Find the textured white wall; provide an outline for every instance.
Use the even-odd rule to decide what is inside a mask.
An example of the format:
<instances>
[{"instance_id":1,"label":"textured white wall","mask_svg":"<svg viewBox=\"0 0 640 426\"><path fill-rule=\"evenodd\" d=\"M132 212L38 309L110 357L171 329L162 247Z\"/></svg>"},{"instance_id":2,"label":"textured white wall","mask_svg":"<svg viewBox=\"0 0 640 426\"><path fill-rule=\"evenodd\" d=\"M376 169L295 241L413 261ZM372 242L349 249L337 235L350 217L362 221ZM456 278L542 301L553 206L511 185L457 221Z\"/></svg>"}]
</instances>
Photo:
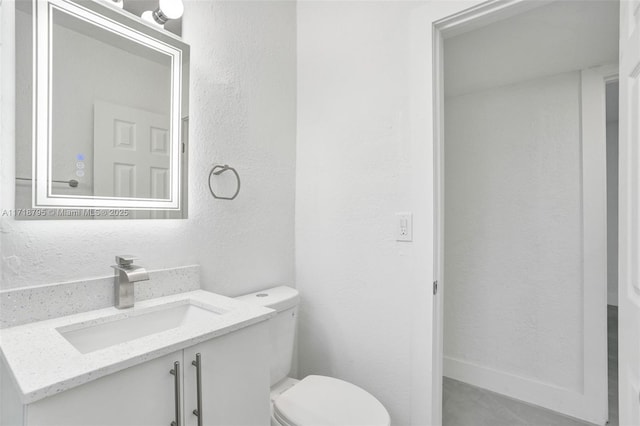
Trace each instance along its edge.
<instances>
[{"instance_id":1,"label":"textured white wall","mask_svg":"<svg viewBox=\"0 0 640 426\"><path fill-rule=\"evenodd\" d=\"M607 301L608 305L618 306L618 125L618 121L608 121L606 125L607 151L607 254Z\"/></svg>"},{"instance_id":2,"label":"textured white wall","mask_svg":"<svg viewBox=\"0 0 640 426\"><path fill-rule=\"evenodd\" d=\"M266 2L224 2L187 0L185 5L184 38L191 46L191 75L189 181L189 220L98 221L36 221L22 222L0 215L2 259L2 289L110 275L114 254L130 253L140 256L140 264L153 269L197 263L202 265L202 283L204 288L229 295L253 291L274 283L294 282L294 200L296 93L296 5L294 1ZM2 5L2 119L0 208L10 210L14 205L14 136L13 90L15 79L13 71L13 3L4 1ZM242 190L238 198L231 202L214 200L209 193L206 180L210 167L216 163L227 163L237 168L242 178Z\"/></svg>"},{"instance_id":3,"label":"textured white wall","mask_svg":"<svg viewBox=\"0 0 640 426\"><path fill-rule=\"evenodd\" d=\"M5 45L5 40L14 40L14 18L10 18L6 11L7 7L5 2L0 1L0 135L3 141L7 137L13 140L15 136L14 128L7 130L7 123L6 113L8 108L10 112L16 108L11 108L14 97L7 94L15 87L15 74L7 74L8 67L15 64L14 53L14 49L10 49L8 54ZM15 177L14 166L9 164L6 153L9 153L9 158L13 159L15 150L6 150L0 144L0 211L8 206L4 189L9 176ZM3 281L4 262L0 260L0 282ZM2 255L3 239L1 235L2 228L0 226L0 255ZM11 13L13 13L13 7L11 7ZM0 221L3 219L0 214Z\"/></svg>"},{"instance_id":4,"label":"textured white wall","mask_svg":"<svg viewBox=\"0 0 640 426\"><path fill-rule=\"evenodd\" d=\"M298 351L300 376L316 373L338 377L363 387L379 399L388 409L394 424L410 424L411 336L411 313L406 304L411 297L412 265L415 255L412 243L395 243L392 222L394 211L410 210L410 188L403 187L410 164L407 129L408 91L406 7L388 3L300 2L298 8L298 121L296 227L296 284L301 293Z\"/></svg>"},{"instance_id":5,"label":"textured white wall","mask_svg":"<svg viewBox=\"0 0 640 426\"><path fill-rule=\"evenodd\" d=\"M573 72L446 99L445 115L445 218L445 323L444 356L484 368L576 391L582 391L583 361L582 234L580 120L580 74Z\"/></svg>"},{"instance_id":6,"label":"textured white wall","mask_svg":"<svg viewBox=\"0 0 640 426\"><path fill-rule=\"evenodd\" d=\"M430 424L439 407L432 407L432 386L440 382L432 374L432 358L433 196L431 42L432 22L479 2L347 2L303 1L298 3L298 124L296 190L296 284L301 293L299 340L299 369L301 374L326 374L348 380L370 391L388 408L394 425ZM411 210L414 214L414 241L408 244L394 241L394 213Z\"/></svg>"}]
</instances>

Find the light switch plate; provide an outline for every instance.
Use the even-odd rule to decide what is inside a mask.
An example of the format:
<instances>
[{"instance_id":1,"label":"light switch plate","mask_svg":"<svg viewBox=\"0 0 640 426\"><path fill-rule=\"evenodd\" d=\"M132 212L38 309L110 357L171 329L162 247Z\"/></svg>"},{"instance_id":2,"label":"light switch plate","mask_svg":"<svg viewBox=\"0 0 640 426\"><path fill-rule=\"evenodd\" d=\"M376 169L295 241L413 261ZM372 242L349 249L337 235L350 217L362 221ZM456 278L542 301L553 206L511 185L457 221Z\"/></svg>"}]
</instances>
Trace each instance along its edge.
<instances>
[{"instance_id":1,"label":"light switch plate","mask_svg":"<svg viewBox=\"0 0 640 426\"><path fill-rule=\"evenodd\" d=\"M396 236L396 241L401 241L408 242L412 241L412 212L400 212L396 214L396 226L395 230Z\"/></svg>"}]
</instances>

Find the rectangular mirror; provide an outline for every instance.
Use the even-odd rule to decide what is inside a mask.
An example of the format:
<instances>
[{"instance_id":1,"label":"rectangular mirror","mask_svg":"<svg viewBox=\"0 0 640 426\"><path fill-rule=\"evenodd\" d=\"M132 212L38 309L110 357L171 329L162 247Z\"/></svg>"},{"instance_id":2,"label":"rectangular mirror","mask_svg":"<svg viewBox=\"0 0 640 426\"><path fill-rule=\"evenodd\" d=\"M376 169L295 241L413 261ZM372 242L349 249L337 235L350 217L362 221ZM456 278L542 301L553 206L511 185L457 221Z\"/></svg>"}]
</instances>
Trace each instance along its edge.
<instances>
[{"instance_id":1,"label":"rectangular mirror","mask_svg":"<svg viewBox=\"0 0 640 426\"><path fill-rule=\"evenodd\" d=\"M186 218L186 202L189 47L176 36L155 28L126 12L93 0L20 0L16 5L16 207L33 209L34 214L15 216L28 219L91 218Z\"/></svg>"}]
</instances>

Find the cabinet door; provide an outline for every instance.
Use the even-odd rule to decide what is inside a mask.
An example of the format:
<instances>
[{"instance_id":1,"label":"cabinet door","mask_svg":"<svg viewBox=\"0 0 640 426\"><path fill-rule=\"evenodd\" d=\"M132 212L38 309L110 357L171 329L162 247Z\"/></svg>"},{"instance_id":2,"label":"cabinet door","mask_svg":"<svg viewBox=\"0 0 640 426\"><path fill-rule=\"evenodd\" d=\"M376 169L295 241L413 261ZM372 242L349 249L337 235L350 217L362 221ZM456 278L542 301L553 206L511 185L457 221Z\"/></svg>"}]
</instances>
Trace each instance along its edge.
<instances>
[{"instance_id":1,"label":"cabinet door","mask_svg":"<svg viewBox=\"0 0 640 426\"><path fill-rule=\"evenodd\" d=\"M191 364L196 358L196 354L200 352L201 368L202 425L211 426L239 426L270 425L270 406L269 347L267 322L263 322L205 342L184 350L185 367L184 372L184 404L185 426L198 426L198 418L192 413L197 407L197 368Z\"/></svg>"},{"instance_id":2,"label":"cabinet door","mask_svg":"<svg viewBox=\"0 0 640 426\"><path fill-rule=\"evenodd\" d=\"M169 426L175 419L175 405L174 384L175 376L170 373L175 361L179 361L182 369L183 352L179 351L118 372L28 405L27 409L26 424L30 426Z\"/></svg>"}]
</instances>

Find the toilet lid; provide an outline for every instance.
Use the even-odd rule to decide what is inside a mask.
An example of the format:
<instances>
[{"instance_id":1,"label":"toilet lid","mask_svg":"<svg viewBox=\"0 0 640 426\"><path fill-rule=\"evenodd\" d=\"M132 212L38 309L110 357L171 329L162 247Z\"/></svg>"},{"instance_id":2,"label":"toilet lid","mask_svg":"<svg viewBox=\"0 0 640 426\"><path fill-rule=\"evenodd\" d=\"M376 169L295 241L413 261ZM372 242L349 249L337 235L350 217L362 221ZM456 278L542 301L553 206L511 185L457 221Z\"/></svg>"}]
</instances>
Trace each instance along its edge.
<instances>
[{"instance_id":1,"label":"toilet lid","mask_svg":"<svg viewBox=\"0 0 640 426\"><path fill-rule=\"evenodd\" d=\"M389 426L390 418L384 406L374 397L364 390L350 383L338 379L322 376L311 375L306 377L297 384L280 395L274 402L274 416L282 423L289 426L342 426L346 425L355 426Z\"/></svg>"}]
</instances>

